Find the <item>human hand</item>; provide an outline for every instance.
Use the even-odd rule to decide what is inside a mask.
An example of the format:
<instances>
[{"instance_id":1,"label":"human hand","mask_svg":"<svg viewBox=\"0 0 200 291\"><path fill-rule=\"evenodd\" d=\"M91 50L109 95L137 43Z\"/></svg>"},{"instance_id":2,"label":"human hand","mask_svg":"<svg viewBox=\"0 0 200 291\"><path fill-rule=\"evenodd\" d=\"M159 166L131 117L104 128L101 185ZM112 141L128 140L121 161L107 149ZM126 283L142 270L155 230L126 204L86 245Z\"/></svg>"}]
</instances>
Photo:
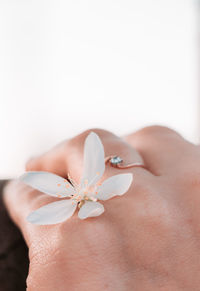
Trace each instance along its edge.
<instances>
[{"instance_id":1,"label":"human hand","mask_svg":"<svg viewBox=\"0 0 200 291\"><path fill-rule=\"evenodd\" d=\"M158 127L148 127L126 137L127 143L109 132L101 130L94 130L100 137L104 145L106 156L116 154L124 158L128 162L138 162L144 160L147 169L135 168L124 170L107 167L104 177L127 172L132 172L134 177L133 185L124 196L109 200L104 203L106 211L101 216L80 221L75 215L65 222L60 224L49 226L36 226L26 222L26 216L33 210L52 201L56 200L19 182L13 181L6 187L4 196L7 207L12 218L21 230L29 247L30 267L27 283L29 291L55 290L62 291L108 290L123 291L134 290L138 291L165 290L199 290L199 279L198 274L200 266L199 259L199 228L200 216L199 212L200 168L200 150L198 146L192 145L175 132L166 128ZM65 178L68 171L75 180L79 180L82 168L82 153L84 140L90 131L87 131L73 139L65 142L42 156L29 162L26 170L43 171L50 171Z\"/></svg>"}]
</instances>

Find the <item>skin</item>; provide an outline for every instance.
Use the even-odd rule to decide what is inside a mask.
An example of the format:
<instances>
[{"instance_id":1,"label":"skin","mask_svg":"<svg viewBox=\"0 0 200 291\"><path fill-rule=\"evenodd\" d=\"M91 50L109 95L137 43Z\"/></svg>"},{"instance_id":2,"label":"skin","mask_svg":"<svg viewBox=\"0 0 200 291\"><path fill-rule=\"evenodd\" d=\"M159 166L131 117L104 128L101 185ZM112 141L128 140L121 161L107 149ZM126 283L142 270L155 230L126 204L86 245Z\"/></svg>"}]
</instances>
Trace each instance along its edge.
<instances>
[{"instance_id":1,"label":"skin","mask_svg":"<svg viewBox=\"0 0 200 291\"><path fill-rule=\"evenodd\" d=\"M30 266L27 284L27 291L80 291L98 291L102 290L111 291L169 291L200 290L200 148L183 139L179 134L165 127L155 126L145 128L122 139L109 132L98 129L91 129L101 137L105 150L105 155L118 154L128 162L144 161L146 168L134 168L122 171L108 166L103 178L120 173L132 172L134 176L134 181L128 192L123 197L116 197L103 203L105 207L105 211L101 216L84 220L79 220L76 213L72 218L61 224L46 226L36 226L26 222L26 216L32 211L56 199L32 189L20 182L12 181L6 188L4 194L5 202L11 217L21 230L29 248ZM38 170L49 171L65 177L68 171L77 182L81 176L84 140L91 130L89 130L74 138L64 142L49 152L28 162L26 170Z\"/></svg>"}]
</instances>

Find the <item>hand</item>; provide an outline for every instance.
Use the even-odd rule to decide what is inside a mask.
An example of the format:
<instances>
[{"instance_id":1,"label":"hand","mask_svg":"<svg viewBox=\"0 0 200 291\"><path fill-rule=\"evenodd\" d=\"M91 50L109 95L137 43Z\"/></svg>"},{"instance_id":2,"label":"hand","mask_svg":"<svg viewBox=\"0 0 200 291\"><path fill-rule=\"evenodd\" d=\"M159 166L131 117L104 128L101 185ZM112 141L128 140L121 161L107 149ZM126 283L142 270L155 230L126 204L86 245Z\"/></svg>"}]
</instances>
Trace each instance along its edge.
<instances>
[{"instance_id":1,"label":"hand","mask_svg":"<svg viewBox=\"0 0 200 291\"><path fill-rule=\"evenodd\" d=\"M47 226L38 226L30 224L26 220L27 215L33 210L56 199L25 186L22 182L12 181L5 189L4 198L10 215L21 230L29 248L30 266L27 284L29 291L56 291L97 291L101 290L112 291L169 291L200 290L200 279L199 275L200 263L200 148L186 141L179 134L169 129L156 126L143 129L126 137L126 142L109 132L101 130L94 130L100 137L104 145L106 156L117 154L129 162L143 160L147 168L134 168L126 170L121 170L107 167L104 178L120 173L132 172L134 177L133 185L125 195L105 201L104 205L106 210L101 216L84 220L78 219L76 214L64 223ZM49 152L36 159L29 161L26 170L47 171L66 177L68 171L75 180L80 180L83 158L83 144L89 130L80 135L63 143Z\"/></svg>"}]
</instances>

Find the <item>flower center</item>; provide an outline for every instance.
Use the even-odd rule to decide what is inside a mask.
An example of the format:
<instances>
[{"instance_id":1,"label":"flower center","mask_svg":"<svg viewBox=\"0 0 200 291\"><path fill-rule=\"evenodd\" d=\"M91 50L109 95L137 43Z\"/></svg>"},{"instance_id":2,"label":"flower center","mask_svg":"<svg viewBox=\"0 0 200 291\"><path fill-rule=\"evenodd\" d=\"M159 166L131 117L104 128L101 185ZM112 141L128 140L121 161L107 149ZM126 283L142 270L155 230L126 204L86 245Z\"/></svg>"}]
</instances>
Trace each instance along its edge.
<instances>
[{"instance_id":1,"label":"flower center","mask_svg":"<svg viewBox=\"0 0 200 291\"><path fill-rule=\"evenodd\" d=\"M94 198L92 194L93 194L94 190L95 189L90 189L90 187L88 187L87 182L86 180L85 182L85 187L83 188L76 187L77 192L71 196L71 199L75 201L77 204L78 202L78 207L81 208L84 204L87 201L91 201L96 202L97 200L98 199Z\"/></svg>"}]
</instances>

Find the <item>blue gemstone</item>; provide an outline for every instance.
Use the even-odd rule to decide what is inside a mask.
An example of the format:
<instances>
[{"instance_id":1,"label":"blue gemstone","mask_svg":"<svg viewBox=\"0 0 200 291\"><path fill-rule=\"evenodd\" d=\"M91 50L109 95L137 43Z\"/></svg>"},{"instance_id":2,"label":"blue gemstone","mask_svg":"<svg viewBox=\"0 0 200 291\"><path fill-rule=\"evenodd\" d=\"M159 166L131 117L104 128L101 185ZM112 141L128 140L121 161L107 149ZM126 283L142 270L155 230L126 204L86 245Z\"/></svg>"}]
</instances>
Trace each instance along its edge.
<instances>
[{"instance_id":1,"label":"blue gemstone","mask_svg":"<svg viewBox=\"0 0 200 291\"><path fill-rule=\"evenodd\" d=\"M115 165L116 165L123 162L123 160L118 156L114 156L116 157L112 157L110 160L110 162Z\"/></svg>"}]
</instances>

